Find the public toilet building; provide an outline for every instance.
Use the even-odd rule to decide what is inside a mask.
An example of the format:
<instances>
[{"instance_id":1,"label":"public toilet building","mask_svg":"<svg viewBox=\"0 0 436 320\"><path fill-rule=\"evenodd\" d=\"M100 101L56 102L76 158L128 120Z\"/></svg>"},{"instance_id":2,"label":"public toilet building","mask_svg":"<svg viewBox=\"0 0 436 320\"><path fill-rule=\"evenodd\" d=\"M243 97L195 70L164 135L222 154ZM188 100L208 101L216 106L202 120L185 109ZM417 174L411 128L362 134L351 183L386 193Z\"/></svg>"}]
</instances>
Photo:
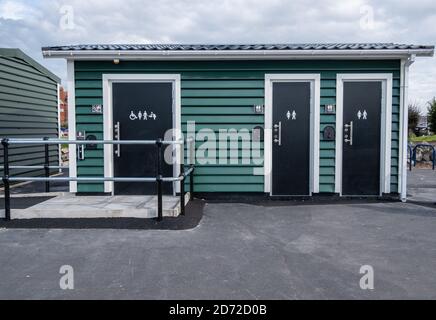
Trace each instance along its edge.
<instances>
[{"instance_id":1,"label":"public toilet building","mask_svg":"<svg viewBox=\"0 0 436 320\"><path fill-rule=\"evenodd\" d=\"M80 45L42 48L45 58L66 58L68 67L69 129L70 141L78 138L102 140L130 140L195 138L195 192L211 196L262 195L284 197L317 195L395 197L406 201L407 125L408 69L417 56L433 56L435 47L386 43L357 44L200 45ZM156 161L153 146L115 145L85 147L78 155L76 146L70 145L70 176L75 177L128 177L155 176ZM152 194L156 191L153 184L117 182L84 182L71 181L69 190L74 193ZM178 175L179 166L167 162L163 168L166 175ZM165 193L178 193L180 182L166 183ZM181 150L171 150L169 159L178 159Z\"/></svg>"}]
</instances>

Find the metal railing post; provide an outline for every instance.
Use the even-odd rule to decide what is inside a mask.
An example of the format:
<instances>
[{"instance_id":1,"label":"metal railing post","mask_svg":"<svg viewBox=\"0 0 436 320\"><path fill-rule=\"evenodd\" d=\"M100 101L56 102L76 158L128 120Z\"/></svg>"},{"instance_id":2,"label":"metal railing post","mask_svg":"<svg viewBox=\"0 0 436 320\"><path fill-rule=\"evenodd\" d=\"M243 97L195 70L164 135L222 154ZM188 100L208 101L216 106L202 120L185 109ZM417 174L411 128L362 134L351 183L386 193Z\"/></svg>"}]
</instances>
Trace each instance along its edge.
<instances>
[{"instance_id":1,"label":"metal railing post","mask_svg":"<svg viewBox=\"0 0 436 320\"><path fill-rule=\"evenodd\" d=\"M163 219L162 208L162 156L162 139L158 139L156 140L157 152L157 174L156 181L157 185L158 209L157 220L160 221Z\"/></svg>"},{"instance_id":2,"label":"metal railing post","mask_svg":"<svg viewBox=\"0 0 436 320\"><path fill-rule=\"evenodd\" d=\"M50 167L49 158L49 145L46 143L45 145L44 143L45 160L44 167L45 173L45 177L48 178L49 178L50 174L50 170L49 165ZM45 192L50 192L50 182L47 180L45 183ZM48 137L45 137L42 139L46 141L50 139Z\"/></svg>"},{"instance_id":3,"label":"metal railing post","mask_svg":"<svg viewBox=\"0 0 436 320\"><path fill-rule=\"evenodd\" d=\"M191 170L189 175L190 185L190 194L189 199L191 202L194 198L194 175L195 155L195 139L193 138L192 137L190 141L189 139L189 156L188 163Z\"/></svg>"},{"instance_id":4,"label":"metal railing post","mask_svg":"<svg viewBox=\"0 0 436 320\"><path fill-rule=\"evenodd\" d=\"M416 167L416 145L413 149L413 155L412 153L413 161L413 167Z\"/></svg>"},{"instance_id":5,"label":"metal railing post","mask_svg":"<svg viewBox=\"0 0 436 320\"><path fill-rule=\"evenodd\" d=\"M433 157L432 162L432 170L435 170L435 162L436 158L435 160L436 153L435 149L432 145L432 159Z\"/></svg>"},{"instance_id":6,"label":"metal railing post","mask_svg":"<svg viewBox=\"0 0 436 320\"><path fill-rule=\"evenodd\" d=\"M408 148L409 152L409 171L413 171L412 170L413 153L412 148L409 144Z\"/></svg>"},{"instance_id":7,"label":"metal railing post","mask_svg":"<svg viewBox=\"0 0 436 320\"><path fill-rule=\"evenodd\" d=\"M7 138L3 138L1 142L3 146L4 152L4 166L3 170L4 170L2 179L4 184L4 194L5 220L10 220L10 209L11 211L10 204L10 193L9 172L9 143Z\"/></svg>"},{"instance_id":8,"label":"metal railing post","mask_svg":"<svg viewBox=\"0 0 436 320\"><path fill-rule=\"evenodd\" d=\"M180 185L180 197L181 215L185 215L185 180L184 153L185 144L182 144L178 146L180 149L180 178L181 176Z\"/></svg>"},{"instance_id":9,"label":"metal railing post","mask_svg":"<svg viewBox=\"0 0 436 320\"><path fill-rule=\"evenodd\" d=\"M194 198L194 165L191 164L191 169L192 169L190 173L190 200L191 202Z\"/></svg>"},{"instance_id":10,"label":"metal railing post","mask_svg":"<svg viewBox=\"0 0 436 320\"><path fill-rule=\"evenodd\" d=\"M180 166L180 170L182 179L180 182L180 195L181 211L181 215L185 215L185 187L184 170L184 166L183 162Z\"/></svg>"}]
</instances>

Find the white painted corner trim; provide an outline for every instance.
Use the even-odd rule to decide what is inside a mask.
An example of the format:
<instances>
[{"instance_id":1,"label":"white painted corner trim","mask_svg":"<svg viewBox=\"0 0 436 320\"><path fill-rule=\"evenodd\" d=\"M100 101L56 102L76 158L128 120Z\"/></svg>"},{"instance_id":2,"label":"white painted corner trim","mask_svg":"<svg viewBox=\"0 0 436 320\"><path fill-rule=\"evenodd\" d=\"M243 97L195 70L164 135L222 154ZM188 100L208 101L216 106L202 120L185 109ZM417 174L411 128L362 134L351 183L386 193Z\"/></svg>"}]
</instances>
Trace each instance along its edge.
<instances>
[{"instance_id":1,"label":"white painted corner trim","mask_svg":"<svg viewBox=\"0 0 436 320\"><path fill-rule=\"evenodd\" d=\"M400 136L399 143L400 141L399 163L398 186L398 192L400 193L400 197L401 201L406 202L407 200L407 169L408 147L408 109L407 105L408 95L409 71L409 67L415 61L415 57L410 57L409 59L405 59L401 61L401 65L400 92Z\"/></svg>"},{"instance_id":2,"label":"white painted corner trim","mask_svg":"<svg viewBox=\"0 0 436 320\"><path fill-rule=\"evenodd\" d=\"M58 124L57 122L58 128L58 134L57 138L60 139L61 139L61 99L60 94L61 90L61 86L58 82L57 87L57 114ZM61 166L62 164L62 145L59 145L58 148L58 165ZM62 173L62 169L59 169L58 172L61 173Z\"/></svg>"},{"instance_id":3,"label":"white painted corner trim","mask_svg":"<svg viewBox=\"0 0 436 320\"><path fill-rule=\"evenodd\" d=\"M310 117L311 121L310 128L310 189L310 196L314 193L319 193L319 179L320 125L320 74L265 74L265 101L264 146L264 192L271 194L272 190L272 130L273 108L273 82L310 82L311 86L311 104Z\"/></svg>"},{"instance_id":4,"label":"white painted corner trim","mask_svg":"<svg viewBox=\"0 0 436 320\"><path fill-rule=\"evenodd\" d=\"M362 74L337 74L336 93L337 104L336 109L336 139L335 162L335 192L342 195L342 162L343 140L343 85L345 81L376 81L382 83L382 103L381 118L380 171L380 195L383 193L390 193L391 173L391 138L392 116L392 73L364 73Z\"/></svg>"},{"instance_id":5,"label":"white painted corner trim","mask_svg":"<svg viewBox=\"0 0 436 320\"><path fill-rule=\"evenodd\" d=\"M68 107L68 140L76 140L76 118L75 95L75 69L73 60L67 60L67 73ZM76 149L76 145L72 144L69 144L69 177L77 177ZM75 193L77 192L77 181L69 181L69 188L70 192Z\"/></svg>"},{"instance_id":6,"label":"white painted corner trim","mask_svg":"<svg viewBox=\"0 0 436 320\"><path fill-rule=\"evenodd\" d=\"M161 82L169 82L173 84L173 139L177 140L182 138L181 127L181 78L180 74L103 74L103 124L104 122L103 135L105 140L113 140L113 115L112 92L112 84L122 82L148 82L152 83ZM104 145L104 175L107 177L114 177L114 158L113 145ZM104 184L104 192L113 194L114 190L114 183L107 180ZM176 144L174 147L174 159L178 159L181 153ZM177 165L173 165L173 176L179 176L180 167ZM174 192L179 192L180 188L180 182L174 182Z\"/></svg>"}]
</instances>

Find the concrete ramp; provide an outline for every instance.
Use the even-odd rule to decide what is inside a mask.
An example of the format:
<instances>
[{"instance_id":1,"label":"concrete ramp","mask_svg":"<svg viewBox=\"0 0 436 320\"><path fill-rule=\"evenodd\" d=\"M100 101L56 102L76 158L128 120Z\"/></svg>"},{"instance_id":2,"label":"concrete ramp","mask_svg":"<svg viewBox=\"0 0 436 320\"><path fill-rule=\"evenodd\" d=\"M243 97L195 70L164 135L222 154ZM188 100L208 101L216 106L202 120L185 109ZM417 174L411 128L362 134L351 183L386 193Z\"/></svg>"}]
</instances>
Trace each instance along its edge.
<instances>
[{"instance_id":1,"label":"concrete ramp","mask_svg":"<svg viewBox=\"0 0 436 320\"><path fill-rule=\"evenodd\" d=\"M14 209L12 206L11 215L12 219L56 218L152 218L157 217L157 196L78 196L71 194L67 194L57 196L51 199L42 202L25 209ZM177 217L180 213L180 197L172 196L163 196L163 217ZM189 200L189 192L185 196L185 203L187 204Z\"/></svg>"}]
</instances>

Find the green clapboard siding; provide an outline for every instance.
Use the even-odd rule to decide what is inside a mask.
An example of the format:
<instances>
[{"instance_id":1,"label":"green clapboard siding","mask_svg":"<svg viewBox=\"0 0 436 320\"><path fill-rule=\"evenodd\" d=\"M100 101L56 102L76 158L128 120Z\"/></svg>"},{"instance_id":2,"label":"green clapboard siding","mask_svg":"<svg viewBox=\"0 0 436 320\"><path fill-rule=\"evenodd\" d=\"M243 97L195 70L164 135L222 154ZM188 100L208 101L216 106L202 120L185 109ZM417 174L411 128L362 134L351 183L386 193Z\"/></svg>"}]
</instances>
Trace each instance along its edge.
<instances>
[{"instance_id":1,"label":"green clapboard siding","mask_svg":"<svg viewBox=\"0 0 436 320\"><path fill-rule=\"evenodd\" d=\"M58 137L57 84L53 77L37 67L30 59L20 58L21 54L17 57L12 56L11 51L0 49L0 139L4 137L27 138ZM44 165L44 146L30 145L10 145L9 152L10 165L24 165L28 166L37 165ZM11 176L39 176L44 174L44 170L24 170L11 169ZM50 164L55 166L59 164L58 146L53 145L49 147ZM0 151L0 165L3 166L3 147ZM0 175L3 175L3 169L0 169Z\"/></svg>"},{"instance_id":2,"label":"green clapboard siding","mask_svg":"<svg viewBox=\"0 0 436 320\"><path fill-rule=\"evenodd\" d=\"M218 134L221 129L247 129L251 131L254 126L264 124L264 116L253 114L253 104L264 104L264 78L266 73L321 73L321 130L328 125L335 125L336 118L335 114L325 114L324 104L336 104L336 73L393 73L392 158L392 191L397 192L398 170L400 66L399 61L347 61L328 60L330 61L153 61L123 61L116 66L109 61L77 61L75 67L77 130L87 130L101 138L103 131L102 116L90 113L92 104L102 104L102 73L181 73L182 121L182 131L187 134L187 121L195 121L196 132L207 127ZM255 168L263 168L258 156L248 162L244 161L243 154L240 150L235 158L234 154L225 156L229 163L220 163L218 152L215 163L204 163L202 156L197 159L196 180L196 192L263 192L264 178L253 173ZM335 153L335 142L320 140L320 193L334 193ZM79 163L78 175L103 175L103 153L96 152L87 155L87 159ZM104 189L101 183L79 184L79 192L100 192ZM201 137L197 142L195 147L200 148L206 137ZM263 143L261 143L261 154L263 154Z\"/></svg>"}]
</instances>

